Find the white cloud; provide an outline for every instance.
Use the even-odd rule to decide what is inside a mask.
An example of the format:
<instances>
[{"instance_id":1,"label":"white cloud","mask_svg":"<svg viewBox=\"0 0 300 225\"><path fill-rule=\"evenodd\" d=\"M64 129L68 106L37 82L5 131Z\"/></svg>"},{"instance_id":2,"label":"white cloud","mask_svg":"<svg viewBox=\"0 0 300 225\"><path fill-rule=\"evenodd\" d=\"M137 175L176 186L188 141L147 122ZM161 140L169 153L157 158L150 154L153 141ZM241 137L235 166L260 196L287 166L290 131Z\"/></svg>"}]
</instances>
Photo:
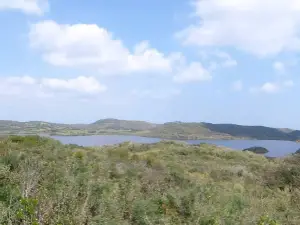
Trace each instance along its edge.
<instances>
[{"instance_id":1,"label":"white cloud","mask_svg":"<svg viewBox=\"0 0 300 225\"><path fill-rule=\"evenodd\" d=\"M22 11L27 14L34 14L41 15L48 7L48 1L46 0L0 0L0 10L18 10Z\"/></svg>"},{"instance_id":2,"label":"white cloud","mask_svg":"<svg viewBox=\"0 0 300 225\"><path fill-rule=\"evenodd\" d=\"M285 66L283 62L282 62L277 61L273 63L273 68L276 72L280 73L284 73L285 71Z\"/></svg>"},{"instance_id":3,"label":"white cloud","mask_svg":"<svg viewBox=\"0 0 300 225\"><path fill-rule=\"evenodd\" d=\"M240 80L236 80L238 81L234 81L232 84L232 89L235 91L241 91L243 88L243 82Z\"/></svg>"},{"instance_id":4,"label":"white cloud","mask_svg":"<svg viewBox=\"0 0 300 225\"><path fill-rule=\"evenodd\" d=\"M51 89L55 91L75 91L83 93L93 94L105 91L106 87L102 85L93 77L85 77L81 76L76 78L70 79L65 79L49 78L45 78L41 80L41 85L44 87Z\"/></svg>"},{"instance_id":5,"label":"white cloud","mask_svg":"<svg viewBox=\"0 0 300 225\"><path fill-rule=\"evenodd\" d=\"M62 92L74 93L85 94L97 94L106 90L106 87L98 82L99 81L92 77L85 77L81 76L76 78L68 79L46 78L38 79L28 76L21 77L5 77L0 79L0 96L5 96L28 97L49 97L53 96Z\"/></svg>"},{"instance_id":6,"label":"white cloud","mask_svg":"<svg viewBox=\"0 0 300 225\"><path fill-rule=\"evenodd\" d=\"M237 66L237 61L232 58L228 53L221 51L214 51L216 52L212 53L222 60L220 63L221 66L224 67L232 67Z\"/></svg>"},{"instance_id":7,"label":"white cloud","mask_svg":"<svg viewBox=\"0 0 300 225\"><path fill-rule=\"evenodd\" d=\"M268 82L264 84L263 84L260 89L261 89L261 91L268 93L275 93L279 91L280 90L280 86L279 85L275 83Z\"/></svg>"},{"instance_id":8,"label":"white cloud","mask_svg":"<svg viewBox=\"0 0 300 225\"><path fill-rule=\"evenodd\" d=\"M250 92L254 93L265 92L263 93L273 94L277 93L285 89L290 88L294 86L294 82L291 80L285 80L287 81L279 82L267 82L262 85L263 86L258 87L254 87L250 89Z\"/></svg>"},{"instance_id":9,"label":"white cloud","mask_svg":"<svg viewBox=\"0 0 300 225\"><path fill-rule=\"evenodd\" d=\"M203 81L207 81L212 79L212 77L210 73L207 69L205 69L201 63L195 62L193 62L188 65L188 66L178 73L173 77L174 82L181 83L196 82Z\"/></svg>"},{"instance_id":10,"label":"white cloud","mask_svg":"<svg viewBox=\"0 0 300 225\"><path fill-rule=\"evenodd\" d=\"M180 55L176 53L168 55L166 55L154 48L150 48L148 41L143 41L137 44L132 51L125 47L121 40L114 37L112 33L101 27L95 24L76 24L72 25L66 24L58 24L54 21L49 20L40 22L31 26L29 36L32 47L42 52L44 60L55 66L81 67L83 66L96 68L103 74L123 74L135 72L160 72L162 73L171 72L174 64L180 59Z\"/></svg>"},{"instance_id":11,"label":"white cloud","mask_svg":"<svg viewBox=\"0 0 300 225\"><path fill-rule=\"evenodd\" d=\"M7 83L12 84L20 84L31 85L36 83L36 80L33 78L29 76L24 76L20 77L9 77L6 79L5 80Z\"/></svg>"},{"instance_id":12,"label":"white cloud","mask_svg":"<svg viewBox=\"0 0 300 225\"><path fill-rule=\"evenodd\" d=\"M198 22L188 27L176 34L177 37L182 40L184 44L202 46L224 46L233 47L260 56L274 55L284 51L296 50L300 50L300 39L299 35L300 27L300 0L267 0L263 1L259 0L195 0L193 5L195 9L195 14Z\"/></svg>"},{"instance_id":13,"label":"white cloud","mask_svg":"<svg viewBox=\"0 0 300 225\"><path fill-rule=\"evenodd\" d=\"M225 68L234 67L238 64L236 60L232 58L232 56L226 52L218 50L212 50L214 51L206 50L200 50L198 53L198 54L203 61L208 61L209 63L209 70L213 71L214 70L221 68Z\"/></svg>"},{"instance_id":14,"label":"white cloud","mask_svg":"<svg viewBox=\"0 0 300 225\"><path fill-rule=\"evenodd\" d=\"M170 75L175 74L174 79L175 82L183 82L202 81L211 79L210 73L203 67L201 63L188 63L183 55L177 52L166 55L154 48L150 47L148 41L143 41L135 45L132 51L125 47L122 41L114 37L113 34L95 24L76 24L72 25L66 24L58 24L54 21L47 20L33 25L32 24L29 35L30 42L32 47L38 50L42 53L44 60L51 64L56 66L77 67L85 67L91 69L96 69L102 75L121 75L133 73L147 73ZM228 54L220 53L218 57L222 59L224 66L233 66L235 63Z\"/></svg>"}]
</instances>

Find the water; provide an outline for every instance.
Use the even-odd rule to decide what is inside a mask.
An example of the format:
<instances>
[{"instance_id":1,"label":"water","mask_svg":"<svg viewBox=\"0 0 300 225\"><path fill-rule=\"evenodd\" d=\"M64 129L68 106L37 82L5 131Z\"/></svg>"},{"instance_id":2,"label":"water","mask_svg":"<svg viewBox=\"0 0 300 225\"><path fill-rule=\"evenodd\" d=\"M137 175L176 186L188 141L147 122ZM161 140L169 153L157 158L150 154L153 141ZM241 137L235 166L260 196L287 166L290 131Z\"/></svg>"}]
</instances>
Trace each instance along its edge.
<instances>
[{"instance_id":1,"label":"water","mask_svg":"<svg viewBox=\"0 0 300 225\"><path fill-rule=\"evenodd\" d=\"M270 151L265 155L272 157L280 157L296 152L300 147L300 143L293 142L287 141L263 140L188 140L187 143L191 144L208 143L226 147L236 150L242 150L250 147L257 146L264 147ZM155 143L160 141L160 138L151 138L135 136L113 135L99 135L95 136L52 136L52 138L60 141L65 144L75 144L83 146L99 146L116 144L128 141L131 141L137 143Z\"/></svg>"},{"instance_id":2,"label":"water","mask_svg":"<svg viewBox=\"0 0 300 225\"><path fill-rule=\"evenodd\" d=\"M196 140L196 141L192 140L194 141L187 141L192 144L197 144L202 142L214 144L227 147L236 150L243 150L243 149L256 146L263 147L269 150L269 151L266 155L266 156L275 157L282 157L292 153L295 153L300 147L300 143L293 142L289 141L267 140L214 140L200 141Z\"/></svg>"},{"instance_id":3,"label":"water","mask_svg":"<svg viewBox=\"0 0 300 225\"><path fill-rule=\"evenodd\" d=\"M99 146L117 144L125 142L130 141L137 143L155 143L160 141L162 139L156 138L151 138L135 136L115 135L96 135L94 136L50 136L53 138L60 141L64 144L75 144L83 146Z\"/></svg>"}]
</instances>

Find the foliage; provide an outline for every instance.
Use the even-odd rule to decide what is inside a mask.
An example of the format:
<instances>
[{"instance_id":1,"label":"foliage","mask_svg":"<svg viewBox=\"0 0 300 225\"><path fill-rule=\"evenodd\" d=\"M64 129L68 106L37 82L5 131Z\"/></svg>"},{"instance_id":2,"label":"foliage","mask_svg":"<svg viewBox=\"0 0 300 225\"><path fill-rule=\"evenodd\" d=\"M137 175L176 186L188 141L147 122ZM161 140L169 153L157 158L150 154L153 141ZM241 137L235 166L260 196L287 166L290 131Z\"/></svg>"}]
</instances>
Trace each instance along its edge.
<instances>
[{"instance_id":1,"label":"foliage","mask_svg":"<svg viewBox=\"0 0 300 225\"><path fill-rule=\"evenodd\" d=\"M280 224L276 222L276 220L271 219L267 216L262 216L259 221L258 224L259 225L278 225Z\"/></svg>"},{"instance_id":2,"label":"foliage","mask_svg":"<svg viewBox=\"0 0 300 225\"><path fill-rule=\"evenodd\" d=\"M180 224L223 225L239 224L248 225L277 225L281 224L290 225L300 224L300 173L299 156L290 156L286 158L270 160L261 155L254 154L251 152L233 151L206 144L193 146L171 141L152 144L134 144L129 142L117 145L95 148L86 148L74 145L63 145L51 139L31 136L27 137L18 137L14 136L0 140L0 224L29 225L43 225L122 224L126 225L161 224L167 225Z\"/></svg>"}]
</instances>

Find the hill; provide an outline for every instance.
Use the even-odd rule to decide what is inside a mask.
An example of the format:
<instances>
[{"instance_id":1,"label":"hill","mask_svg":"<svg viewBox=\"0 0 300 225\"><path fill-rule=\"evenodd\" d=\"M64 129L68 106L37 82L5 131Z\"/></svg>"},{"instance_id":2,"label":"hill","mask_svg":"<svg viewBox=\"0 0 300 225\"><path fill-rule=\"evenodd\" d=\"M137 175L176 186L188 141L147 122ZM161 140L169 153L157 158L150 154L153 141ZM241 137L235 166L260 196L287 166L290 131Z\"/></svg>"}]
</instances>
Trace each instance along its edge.
<instances>
[{"instance_id":1,"label":"hill","mask_svg":"<svg viewBox=\"0 0 300 225\"><path fill-rule=\"evenodd\" d=\"M98 129L105 129L122 130L135 131L139 131L148 130L153 128L157 126L158 125L142 121L130 121L126 120L110 119L102 119L90 124L90 127L94 127Z\"/></svg>"},{"instance_id":2,"label":"hill","mask_svg":"<svg viewBox=\"0 0 300 225\"><path fill-rule=\"evenodd\" d=\"M168 122L170 123L165 123L161 125L158 125L152 129L143 132L142 134L145 136L158 137L170 139L184 140L205 139L231 139L235 138L228 134L213 131L206 127L201 123L193 123L173 122Z\"/></svg>"},{"instance_id":3,"label":"hill","mask_svg":"<svg viewBox=\"0 0 300 225\"><path fill-rule=\"evenodd\" d=\"M51 123L40 121L32 121L26 122L10 121L0 120L0 135L15 134L37 134L60 135L88 135L107 134L128 135L132 135L170 139L188 140L207 139L249 139L272 140L286 140L295 141L300 139L300 131L298 130L281 129L262 126L250 126L231 124L194 123L174 122L170 122L162 124L155 124L143 121L138 121L111 119L102 119L90 124L67 124Z\"/></svg>"},{"instance_id":4,"label":"hill","mask_svg":"<svg viewBox=\"0 0 300 225\"><path fill-rule=\"evenodd\" d=\"M0 140L0 224L25 224L46 225L71 224L75 225L118 224L130 225L149 224L167 225L194 224L206 225L221 224L241 224L245 225L280 224L293 225L300 224L299 210L300 204L300 176L299 155L274 160L270 160L260 155L249 152L233 151L206 144L192 146L177 142L161 142L154 144L142 144L124 143L119 145L95 148L86 148L74 145L64 145L54 140L37 136L20 137L14 136Z\"/></svg>"},{"instance_id":5,"label":"hill","mask_svg":"<svg viewBox=\"0 0 300 225\"><path fill-rule=\"evenodd\" d=\"M231 124L219 124L203 123L204 126L210 130L214 132L225 133L235 137L245 137L253 139L275 140L293 140L297 138L297 133L294 131L290 133L287 133L278 129L274 128L267 127L261 126L246 126Z\"/></svg>"}]
</instances>

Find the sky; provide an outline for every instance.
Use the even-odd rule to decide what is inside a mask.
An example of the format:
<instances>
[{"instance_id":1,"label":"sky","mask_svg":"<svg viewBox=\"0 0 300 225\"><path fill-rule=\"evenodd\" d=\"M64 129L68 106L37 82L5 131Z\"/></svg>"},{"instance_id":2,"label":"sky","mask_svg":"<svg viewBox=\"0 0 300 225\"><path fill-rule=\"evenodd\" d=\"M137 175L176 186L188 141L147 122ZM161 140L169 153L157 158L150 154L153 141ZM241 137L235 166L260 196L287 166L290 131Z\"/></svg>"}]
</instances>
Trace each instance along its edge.
<instances>
[{"instance_id":1,"label":"sky","mask_svg":"<svg viewBox=\"0 0 300 225\"><path fill-rule=\"evenodd\" d=\"M37 120L67 123L89 123L99 119L112 118L149 121L159 123L170 121L230 123L300 129L299 78L300 66L300 0L294 0L163 0L129 0L125 1L115 0L0 0L0 27L1 31L0 52L0 119L24 121Z\"/></svg>"}]
</instances>

